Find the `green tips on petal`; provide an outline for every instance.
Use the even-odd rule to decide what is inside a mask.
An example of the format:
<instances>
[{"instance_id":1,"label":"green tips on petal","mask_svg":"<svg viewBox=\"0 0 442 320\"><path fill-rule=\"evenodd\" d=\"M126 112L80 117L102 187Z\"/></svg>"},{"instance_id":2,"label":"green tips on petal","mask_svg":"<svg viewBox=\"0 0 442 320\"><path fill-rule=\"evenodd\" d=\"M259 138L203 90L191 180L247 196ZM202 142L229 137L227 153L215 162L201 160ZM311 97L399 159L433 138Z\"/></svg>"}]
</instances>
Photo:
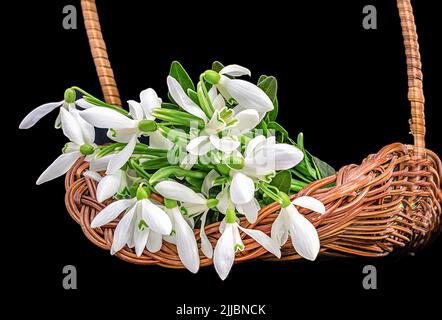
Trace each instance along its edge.
<instances>
[{"instance_id":1,"label":"green tips on petal","mask_svg":"<svg viewBox=\"0 0 442 320\"><path fill-rule=\"evenodd\" d=\"M139 221L138 228L141 232L142 231L146 229L147 227L148 229L148 224L142 219Z\"/></svg>"},{"instance_id":2,"label":"green tips on petal","mask_svg":"<svg viewBox=\"0 0 442 320\"><path fill-rule=\"evenodd\" d=\"M291 203L291 201L289 197L286 193L280 191L278 194L281 200L280 201L282 208L284 208L288 207Z\"/></svg>"},{"instance_id":3,"label":"green tips on petal","mask_svg":"<svg viewBox=\"0 0 442 320\"><path fill-rule=\"evenodd\" d=\"M208 70L203 73L203 75L204 79L209 83L213 85L217 85L220 80L221 76L218 72L212 70Z\"/></svg>"},{"instance_id":4,"label":"green tips on petal","mask_svg":"<svg viewBox=\"0 0 442 320\"><path fill-rule=\"evenodd\" d=\"M143 200L149 198L149 193L147 189L141 186L139 187L138 188L136 194L137 200Z\"/></svg>"},{"instance_id":5,"label":"green tips on petal","mask_svg":"<svg viewBox=\"0 0 442 320\"><path fill-rule=\"evenodd\" d=\"M153 132L157 130L157 125L155 121L151 120L144 119L144 120L139 121L138 125L138 129L142 132Z\"/></svg>"},{"instance_id":6,"label":"green tips on petal","mask_svg":"<svg viewBox=\"0 0 442 320\"><path fill-rule=\"evenodd\" d=\"M74 89L70 88L66 90L65 89L64 96L64 101L67 103L74 103L76 99L76 93Z\"/></svg>"},{"instance_id":7,"label":"green tips on petal","mask_svg":"<svg viewBox=\"0 0 442 320\"><path fill-rule=\"evenodd\" d=\"M84 156L90 155L94 153L95 147L89 144L84 144L80 147L80 152L84 155L86 155Z\"/></svg>"}]
</instances>

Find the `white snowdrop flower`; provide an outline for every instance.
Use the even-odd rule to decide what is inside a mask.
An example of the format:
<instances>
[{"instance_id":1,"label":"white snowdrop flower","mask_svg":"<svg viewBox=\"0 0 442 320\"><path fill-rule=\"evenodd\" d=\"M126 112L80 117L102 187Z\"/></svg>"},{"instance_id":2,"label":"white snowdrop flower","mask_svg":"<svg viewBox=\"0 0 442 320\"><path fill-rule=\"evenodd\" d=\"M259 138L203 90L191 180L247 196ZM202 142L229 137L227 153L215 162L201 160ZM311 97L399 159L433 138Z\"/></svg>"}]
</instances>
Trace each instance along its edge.
<instances>
[{"instance_id":1,"label":"white snowdrop flower","mask_svg":"<svg viewBox=\"0 0 442 320\"><path fill-rule=\"evenodd\" d=\"M192 218L201 215L201 226L200 230L201 244L202 251L207 258L212 258L213 254L213 248L205 233L205 223L209 209L215 207L218 202L216 199L208 199L201 194L197 193L188 187L182 184L172 180L168 180L166 181L162 181L155 185L155 190L165 198L179 201L187 216Z\"/></svg>"},{"instance_id":2,"label":"white snowdrop flower","mask_svg":"<svg viewBox=\"0 0 442 320\"><path fill-rule=\"evenodd\" d=\"M254 196L255 192L255 181L267 181L269 176L277 170L285 170L293 167L303 159L304 153L294 146L287 144L276 144L275 137L270 137L266 139L264 136L258 136L248 142L243 158L237 157L233 158L235 161L230 172L232 179L230 184L225 189L225 191L218 196L219 202L217 207L222 212L227 211L227 205L228 195L238 212L245 215L249 222L254 223L256 220L260 206L257 200Z\"/></svg>"},{"instance_id":3,"label":"white snowdrop flower","mask_svg":"<svg viewBox=\"0 0 442 320\"><path fill-rule=\"evenodd\" d=\"M298 211L295 206L302 207L321 214L325 214L325 207L320 201L312 197L306 196L302 196L291 202L287 195L286 198L281 206L281 210L278 216L272 225L271 236L281 247L286 243L289 233L291 238L293 246L298 254L308 260L315 260L320 250L320 243L317 231L313 225L301 214Z\"/></svg>"},{"instance_id":4,"label":"white snowdrop flower","mask_svg":"<svg viewBox=\"0 0 442 320\"><path fill-rule=\"evenodd\" d=\"M150 146L158 148L169 148L171 142L162 136L157 130L157 125L150 114L151 110L160 106L161 100L157 99L153 96L153 90L142 93L142 102L129 101L130 114L132 119L114 110L106 108L91 108L81 112L81 116L88 122L94 126L100 128L106 128L111 129L108 136L114 141L127 143L127 145L116 155L110 160L107 169L107 174L114 173L122 167L129 159L132 155L136 145L139 136L147 134L150 138ZM147 108L146 105L152 103L151 107ZM150 99L144 98L149 95Z\"/></svg>"},{"instance_id":5,"label":"white snowdrop flower","mask_svg":"<svg viewBox=\"0 0 442 320\"><path fill-rule=\"evenodd\" d=\"M80 117L77 110L72 110L69 112L63 108L60 111L60 118L64 135L71 141L66 144L63 150L63 154L58 157L40 176L36 182L38 185L51 180L65 174L80 157L86 156L86 160L90 160L94 152L96 146L94 142L95 138L95 133L94 128Z\"/></svg>"},{"instance_id":6,"label":"white snowdrop flower","mask_svg":"<svg viewBox=\"0 0 442 320\"><path fill-rule=\"evenodd\" d=\"M78 106L84 109L89 108L95 106L82 99L76 100L76 94L74 89L66 89L64 96L64 100L57 102L52 102L44 104L36 108L29 113L22 121L19 126L20 129L28 129L32 127L42 118L48 114L55 109L60 108L60 112L57 117L55 123L55 128L60 128L61 124L61 109L69 110L74 109Z\"/></svg>"},{"instance_id":7,"label":"white snowdrop flower","mask_svg":"<svg viewBox=\"0 0 442 320\"><path fill-rule=\"evenodd\" d=\"M197 158L195 156L199 156L204 155L211 150L216 149L227 153L231 152L239 147L240 143L236 136L247 133L258 125L260 116L256 110L245 110L235 114L234 110L226 107L222 96L218 94L215 87L212 87L208 94L215 111L209 120L206 115L198 105L189 98L177 80L169 75L167 82L170 94L176 103L183 109L189 113L203 120L205 124L199 136L192 139L189 143L186 148L190 155L194 156L186 159L185 163L195 164ZM182 164L187 168L190 168L186 164ZM231 134L233 129L236 134ZM221 138L218 136L223 133Z\"/></svg>"},{"instance_id":8,"label":"white snowdrop flower","mask_svg":"<svg viewBox=\"0 0 442 320\"><path fill-rule=\"evenodd\" d=\"M257 86L247 81L239 79L231 79L225 75L236 77L247 75L252 75L248 69L238 65L230 65L225 67L218 73L212 70L209 70L204 73L204 79L216 87L226 99L234 98L240 107L244 109L252 109L262 114L270 111L274 108L273 103L264 91Z\"/></svg>"},{"instance_id":9,"label":"white snowdrop flower","mask_svg":"<svg viewBox=\"0 0 442 320\"><path fill-rule=\"evenodd\" d=\"M148 195L143 187L138 187L136 198L119 200L112 203L106 207L95 217L91 223L91 228L98 228L114 220L124 211L124 215L120 220L114 232L111 254L114 254L120 250L127 244L130 248L135 247L136 256L141 256L145 246L151 253L160 250L162 242L162 235L169 235L172 231L172 223L166 212L159 206L148 199Z\"/></svg>"},{"instance_id":10,"label":"white snowdrop flower","mask_svg":"<svg viewBox=\"0 0 442 320\"><path fill-rule=\"evenodd\" d=\"M221 279L224 280L229 273L233 265L236 251L239 250L244 250L244 246L239 232L240 230L252 238L269 252L279 258L281 257L281 253L279 245L271 238L261 231L257 230L243 228L237 223L234 211L229 208L226 214L225 225L221 237L219 238L214 251L214 265L217 272Z\"/></svg>"}]
</instances>

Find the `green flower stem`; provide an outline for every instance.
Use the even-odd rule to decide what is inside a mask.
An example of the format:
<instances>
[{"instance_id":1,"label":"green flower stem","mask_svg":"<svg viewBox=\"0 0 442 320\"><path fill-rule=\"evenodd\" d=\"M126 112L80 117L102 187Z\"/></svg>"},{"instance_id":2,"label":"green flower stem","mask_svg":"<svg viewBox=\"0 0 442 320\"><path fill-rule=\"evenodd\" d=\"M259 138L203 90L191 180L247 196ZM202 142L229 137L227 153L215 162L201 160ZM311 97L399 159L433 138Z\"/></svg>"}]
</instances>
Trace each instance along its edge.
<instances>
[{"instance_id":1,"label":"green flower stem","mask_svg":"<svg viewBox=\"0 0 442 320\"><path fill-rule=\"evenodd\" d=\"M272 191L271 189L276 188L269 185L263 182L262 182L258 185L260 190L261 190L267 195L275 201L279 203L283 202L282 201L281 197L278 195L279 191L277 192Z\"/></svg>"},{"instance_id":2,"label":"green flower stem","mask_svg":"<svg viewBox=\"0 0 442 320\"><path fill-rule=\"evenodd\" d=\"M165 157L159 157L147 160L142 163L141 162L141 167L145 169L146 170L156 170L169 165L169 162L167 156Z\"/></svg>"},{"instance_id":3,"label":"green flower stem","mask_svg":"<svg viewBox=\"0 0 442 320\"><path fill-rule=\"evenodd\" d=\"M185 142L185 146L190 139L190 135L185 132L169 128L170 127L164 126L163 126L161 122L159 125L158 123L158 129L163 136L170 138L171 141L176 142L175 140L177 139L182 140Z\"/></svg>"},{"instance_id":4,"label":"green flower stem","mask_svg":"<svg viewBox=\"0 0 442 320\"><path fill-rule=\"evenodd\" d=\"M152 185L162 180L169 178L170 176L181 177L187 177L199 179L204 179L204 178L207 174L206 172L198 171L187 170L182 168L178 166L171 166L167 167L164 167L158 170L150 177L149 182Z\"/></svg>"},{"instance_id":5,"label":"green flower stem","mask_svg":"<svg viewBox=\"0 0 442 320\"><path fill-rule=\"evenodd\" d=\"M205 124L203 120L197 117L186 112L181 111L177 110L162 108L157 108L153 110L152 115L158 119L172 123L176 125L181 125L185 126L190 127L192 122L197 123L199 129L204 128Z\"/></svg>"},{"instance_id":6,"label":"green flower stem","mask_svg":"<svg viewBox=\"0 0 442 320\"><path fill-rule=\"evenodd\" d=\"M138 142L134 150L134 154L142 154L146 155L159 156L159 157L167 155L167 150L157 149L152 148L147 145ZM106 146L101 146L99 151L95 157L100 158L113 152L122 150L127 144L125 143L116 143Z\"/></svg>"},{"instance_id":7,"label":"green flower stem","mask_svg":"<svg viewBox=\"0 0 442 320\"><path fill-rule=\"evenodd\" d=\"M139 165L136 160L132 159L130 159L129 162L130 167L136 171L139 176L147 180L149 180L151 176L151 175L144 170L144 168Z\"/></svg>"},{"instance_id":8,"label":"green flower stem","mask_svg":"<svg viewBox=\"0 0 442 320\"><path fill-rule=\"evenodd\" d=\"M124 109L114 105L109 104L95 97L84 90L76 86L72 86L71 89L73 89L85 95L85 100L89 102L98 106L106 107L118 112L119 112L124 115L129 117L129 113Z\"/></svg>"},{"instance_id":9,"label":"green flower stem","mask_svg":"<svg viewBox=\"0 0 442 320\"><path fill-rule=\"evenodd\" d=\"M205 113L209 118L211 118L214 112L214 108L211 101L206 87L204 83L204 78L201 74L200 79L200 80L197 85L197 91L198 97L201 107Z\"/></svg>"}]
</instances>

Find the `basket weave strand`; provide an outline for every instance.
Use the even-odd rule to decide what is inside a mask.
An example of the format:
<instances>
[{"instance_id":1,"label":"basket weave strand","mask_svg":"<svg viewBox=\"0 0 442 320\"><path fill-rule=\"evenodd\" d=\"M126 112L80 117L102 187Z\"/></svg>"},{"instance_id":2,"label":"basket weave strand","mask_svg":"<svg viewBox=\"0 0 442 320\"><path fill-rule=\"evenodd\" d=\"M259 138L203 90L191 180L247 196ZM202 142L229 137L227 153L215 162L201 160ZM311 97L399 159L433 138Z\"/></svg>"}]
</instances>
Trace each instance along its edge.
<instances>
[{"instance_id":1,"label":"basket weave strand","mask_svg":"<svg viewBox=\"0 0 442 320\"><path fill-rule=\"evenodd\" d=\"M414 138L414 146L395 143L384 147L378 153L370 155L359 165L352 164L342 167L335 175L309 184L291 199L305 195L313 196L323 202L327 211L323 216L305 209L299 210L317 229L321 245L320 256L345 257L359 256L370 257L382 257L392 253L406 252L412 254L427 244L432 237L441 231L442 192L441 187L442 163L434 152L425 148L425 134L424 101L420 55L412 8L409 0L397 0L405 48L408 78L408 96L411 106L410 128ZM88 169L88 163L80 158L67 174L65 181L66 194L65 201L68 212L80 226L88 239L102 249L110 250L118 219L100 228L92 229L89 222L112 200L100 204L96 199L96 182L83 176L83 172ZM106 101L120 101L118 92L105 48L93 0L82 0L83 13L94 59ZM131 263L145 265L159 265L171 268L184 268L178 256L175 245L163 241L161 251L154 253L144 250L142 257L136 257L134 250L126 247L119 251L116 256ZM260 230L268 234L280 208L279 204L273 203L261 209L256 223L250 224L243 218L240 223L245 227ZM242 233L245 250L237 254L235 262L239 263L254 259L277 260L253 240ZM219 222L204 227L211 244L215 245L220 235ZM293 260L301 258L293 248L289 240L282 249L282 260ZM205 257L200 250L201 267L211 265L213 261ZM199 230L194 230L198 244L200 239ZM153 195L160 202L162 197Z\"/></svg>"}]
</instances>

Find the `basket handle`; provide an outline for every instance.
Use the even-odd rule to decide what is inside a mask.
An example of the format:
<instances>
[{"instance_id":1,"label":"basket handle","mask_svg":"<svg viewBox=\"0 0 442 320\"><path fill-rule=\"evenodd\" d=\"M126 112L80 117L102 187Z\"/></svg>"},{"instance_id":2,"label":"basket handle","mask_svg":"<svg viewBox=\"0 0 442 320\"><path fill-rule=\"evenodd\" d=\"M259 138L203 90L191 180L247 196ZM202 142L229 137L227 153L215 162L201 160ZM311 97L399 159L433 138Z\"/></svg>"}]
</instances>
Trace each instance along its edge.
<instances>
[{"instance_id":1,"label":"basket handle","mask_svg":"<svg viewBox=\"0 0 442 320\"><path fill-rule=\"evenodd\" d=\"M109 59L105 43L102 35L101 28L97 11L95 0L81 0L82 12L89 42L89 44L100 83L102 90L105 102L118 106L121 106L121 102L113 71Z\"/></svg>"},{"instance_id":2,"label":"basket handle","mask_svg":"<svg viewBox=\"0 0 442 320\"><path fill-rule=\"evenodd\" d=\"M411 118L409 121L411 132L414 138L414 151L416 156L420 158L425 156L425 123L424 104L425 102L423 90L423 79L421 59L419 49L418 39L412 6L409 0L397 0L397 4L399 12L405 49L407 67L408 83L408 99L411 105Z\"/></svg>"},{"instance_id":3,"label":"basket handle","mask_svg":"<svg viewBox=\"0 0 442 320\"><path fill-rule=\"evenodd\" d=\"M421 157L425 155L425 131L424 98L422 80L422 67L420 57L418 40L412 7L409 0L397 0L397 4L399 12L405 49L406 57L408 80L408 99L411 105L411 119L409 120L411 132L414 137L415 155ZM112 69L109 60L99 21L95 0L81 0L82 10L89 43L104 97L106 102L116 105L121 106L121 102Z\"/></svg>"}]
</instances>

